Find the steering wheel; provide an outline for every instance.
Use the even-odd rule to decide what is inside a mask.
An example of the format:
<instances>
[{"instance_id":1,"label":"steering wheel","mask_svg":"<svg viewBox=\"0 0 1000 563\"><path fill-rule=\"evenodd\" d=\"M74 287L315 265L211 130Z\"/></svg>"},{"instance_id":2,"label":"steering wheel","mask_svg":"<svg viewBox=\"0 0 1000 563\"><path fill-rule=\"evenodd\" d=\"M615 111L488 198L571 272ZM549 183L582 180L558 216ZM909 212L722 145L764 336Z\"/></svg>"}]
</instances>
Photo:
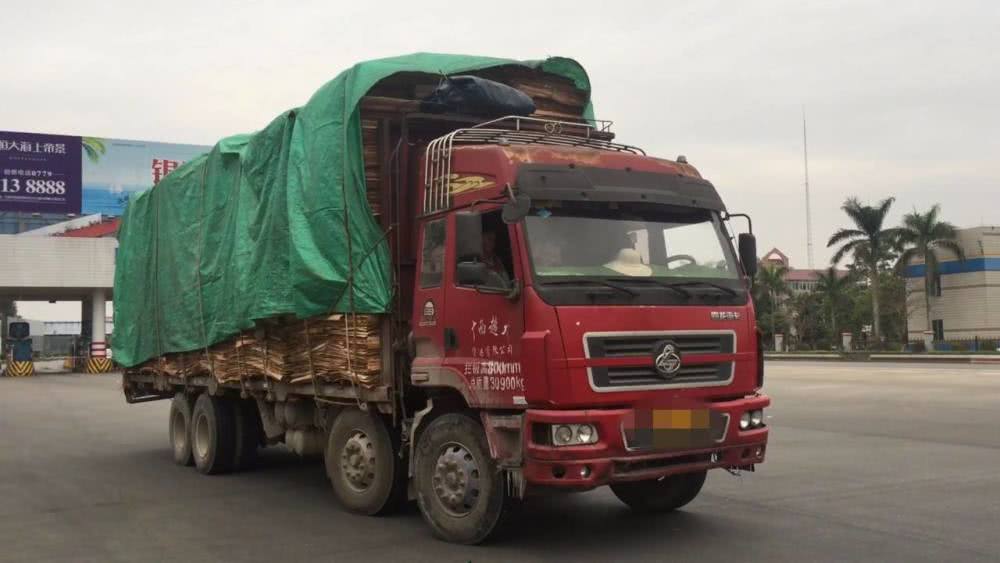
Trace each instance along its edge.
<instances>
[{"instance_id":1,"label":"steering wheel","mask_svg":"<svg viewBox=\"0 0 1000 563\"><path fill-rule=\"evenodd\" d=\"M693 256L685 254L678 254L667 257L665 261L665 265L669 265L671 263L679 260L683 260L689 262L683 265L697 265L697 262Z\"/></svg>"}]
</instances>

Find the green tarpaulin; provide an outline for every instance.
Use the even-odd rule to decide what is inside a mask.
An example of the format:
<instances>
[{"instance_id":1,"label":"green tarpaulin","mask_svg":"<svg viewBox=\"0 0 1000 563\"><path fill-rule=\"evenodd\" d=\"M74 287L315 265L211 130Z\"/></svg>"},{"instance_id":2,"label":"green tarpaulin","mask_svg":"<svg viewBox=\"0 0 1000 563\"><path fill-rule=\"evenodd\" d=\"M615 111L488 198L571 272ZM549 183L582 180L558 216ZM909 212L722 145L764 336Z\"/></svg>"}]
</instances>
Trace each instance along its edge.
<instances>
[{"instance_id":1,"label":"green tarpaulin","mask_svg":"<svg viewBox=\"0 0 1000 563\"><path fill-rule=\"evenodd\" d=\"M400 72L453 74L506 65L534 67L573 80L577 87L589 93L589 81L583 68L572 59L552 58L541 61L515 61L495 58L422 53L359 63L321 87L303 107L283 113L260 132L223 139L207 154L182 165L153 188L130 199L120 227L114 293L114 331L112 346L115 361L128 367L165 353L197 350L224 340L254 325L255 320L290 313L302 318L330 312L385 313L392 300L392 273L387 243L367 206L359 102L378 81Z\"/></svg>"}]
</instances>

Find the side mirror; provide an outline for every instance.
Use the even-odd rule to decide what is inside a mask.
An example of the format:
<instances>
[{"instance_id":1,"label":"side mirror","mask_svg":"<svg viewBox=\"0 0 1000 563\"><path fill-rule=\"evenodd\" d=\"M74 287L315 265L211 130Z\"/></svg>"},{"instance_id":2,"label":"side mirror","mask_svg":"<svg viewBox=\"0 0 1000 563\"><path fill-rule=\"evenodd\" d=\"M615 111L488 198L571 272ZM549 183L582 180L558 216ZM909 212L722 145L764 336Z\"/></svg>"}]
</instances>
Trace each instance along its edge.
<instances>
[{"instance_id":1,"label":"side mirror","mask_svg":"<svg viewBox=\"0 0 1000 563\"><path fill-rule=\"evenodd\" d=\"M738 248L739 258L745 272L750 279L754 280L758 267L758 262L755 236L750 233L741 233L738 237Z\"/></svg>"},{"instance_id":2,"label":"side mirror","mask_svg":"<svg viewBox=\"0 0 1000 563\"><path fill-rule=\"evenodd\" d=\"M502 219L505 223L509 224L518 222L529 214L532 203L530 197L522 194L515 199L512 199L505 203L502 209Z\"/></svg>"},{"instance_id":3,"label":"side mirror","mask_svg":"<svg viewBox=\"0 0 1000 563\"><path fill-rule=\"evenodd\" d=\"M482 216L477 213L456 213L456 231L455 235L456 247L456 262L477 261L481 258L482 252Z\"/></svg>"},{"instance_id":4,"label":"side mirror","mask_svg":"<svg viewBox=\"0 0 1000 563\"><path fill-rule=\"evenodd\" d=\"M488 269L485 263L476 261L463 261L456 264L456 281L458 285L467 286L482 286L486 284L488 275Z\"/></svg>"}]
</instances>

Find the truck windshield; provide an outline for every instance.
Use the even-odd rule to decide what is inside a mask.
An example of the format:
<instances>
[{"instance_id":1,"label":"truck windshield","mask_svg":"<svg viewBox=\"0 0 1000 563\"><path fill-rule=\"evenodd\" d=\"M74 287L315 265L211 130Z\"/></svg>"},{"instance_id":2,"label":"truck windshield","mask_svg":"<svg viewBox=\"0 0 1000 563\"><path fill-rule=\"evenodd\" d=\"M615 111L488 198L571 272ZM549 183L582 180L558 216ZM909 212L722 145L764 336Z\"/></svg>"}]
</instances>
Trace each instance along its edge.
<instances>
[{"instance_id":1,"label":"truck windshield","mask_svg":"<svg viewBox=\"0 0 1000 563\"><path fill-rule=\"evenodd\" d=\"M691 278L712 281L739 280L739 273L730 244L717 213L707 209L645 204L625 204L586 202L539 202L525 221L528 245L535 275L542 283L556 279L660 278L682 282Z\"/></svg>"}]
</instances>

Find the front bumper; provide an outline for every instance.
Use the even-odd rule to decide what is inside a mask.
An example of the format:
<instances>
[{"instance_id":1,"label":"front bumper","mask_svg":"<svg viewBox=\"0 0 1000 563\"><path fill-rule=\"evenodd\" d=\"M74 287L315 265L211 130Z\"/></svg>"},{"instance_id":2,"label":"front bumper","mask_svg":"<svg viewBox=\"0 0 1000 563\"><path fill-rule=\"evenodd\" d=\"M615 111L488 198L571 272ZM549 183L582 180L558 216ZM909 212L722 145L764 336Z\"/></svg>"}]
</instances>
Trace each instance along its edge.
<instances>
[{"instance_id":1,"label":"front bumper","mask_svg":"<svg viewBox=\"0 0 1000 563\"><path fill-rule=\"evenodd\" d=\"M743 412L767 407L771 400L762 394L732 401L704 403L703 407L727 418L725 430L720 438L699 448L639 449L627 447L624 425L635 416L632 409L552 410L529 410L525 412L524 453L522 471L528 485L584 490L612 483L652 479L674 474L686 473L716 468L749 468L764 461L768 434L768 426L747 430L739 429L739 419ZM588 423L597 427L599 442L589 445L557 447L534 442L530 429L535 424L563 424L567 423Z\"/></svg>"}]
</instances>

